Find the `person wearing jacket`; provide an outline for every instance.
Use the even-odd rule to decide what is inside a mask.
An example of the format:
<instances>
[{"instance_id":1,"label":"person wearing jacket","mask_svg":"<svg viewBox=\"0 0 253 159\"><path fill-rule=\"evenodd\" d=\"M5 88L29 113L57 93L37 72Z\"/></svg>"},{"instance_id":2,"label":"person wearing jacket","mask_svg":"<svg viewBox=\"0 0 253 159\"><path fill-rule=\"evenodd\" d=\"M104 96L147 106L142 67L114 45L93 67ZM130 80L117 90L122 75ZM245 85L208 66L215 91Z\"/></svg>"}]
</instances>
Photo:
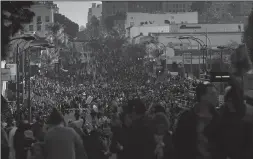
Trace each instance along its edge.
<instances>
[{"instance_id":1,"label":"person wearing jacket","mask_svg":"<svg viewBox=\"0 0 253 159\"><path fill-rule=\"evenodd\" d=\"M219 138L218 134L220 133L218 127L219 117L218 113L215 109L215 107L218 103L217 96L218 96L216 87L210 83L200 83L196 89L196 95L198 103L193 108L182 113L178 121L175 131L173 135L173 142L175 147L176 155L177 159L186 159L184 158L193 159L221 159L222 146L219 143Z\"/></svg>"},{"instance_id":2,"label":"person wearing jacket","mask_svg":"<svg viewBox=\"0 0 253 159\"><path fill-rule=\"evenodd\" d=\"M125 106L123 110L123 112L120 116L120 117L122 124L117 127L114 127L113 132L111 148L111 152L117 154L117 158L120 159L128 159L129 157L129 142L128 144L129 138L129 128L131 125L131 117L129 107Z\"/></svg>"},{"instance_id":3,"label":"person wearing jacket","mask_svg":"<svg viewBox=\"0 0 253 159\"><path fill-rule=\"evenodd\" d=\"M63 126L65 125L65 124L63 116L60 113L56 108L53 108L53 110L49 117L48 122L51 126L45 135L44 143L45 141L44 148L44 155L45 159L57 159L55 158L62 159L87 159L87 156L80 135L72 128Z\"/></svg>"},{"instance_id":4,"label":"person wearing jacket","mask_svg":"<svg viewBox=\"0 0 253 159\"><path fill-rule=\"evenodd\" d=\"M225 113L221 112L218 112L215 108L218 103L217 96L217 90L213 84L209 83L201 83L197 86L196 91L196 95L198 102L194 107L195 108L183 112L179 119L173 138L177 156L178 159L188 158L191 159L203 159L201 158L210 159L226 159L229 155L225 140L229 136L235 136L230 134L237 132L226 132L224 127L229 127L233 129L241 129L236 123L240 121L244 115L245 108L243 105L242 99L243 94L242 91L233 75L230 75L231 79L229 82L231 89L230 96L232 97L233 103L231 111ZM237 144L236 142L232 144Z\"/></svg>"},{"instance_id":5,"label":"person wearing jacket","mask_svg":"<svg viewBox=\"0 0 253 159\"><path fill-rule=\"evenodd\" d=\"M152 125L153 143L153 159L175 159L174 148L172 141L172 135L169 131L169 127L170 127L169 121L167 117L164 112L158 112L160 113L156 113L152 120Z\"/></svg>"},{"instance_id":6,"label":"person wearing jacket","mask_svg":"<svg viewBox=\"0 0 253 159\"><path fill-rule=\"evenodd\" d=\"M139 99L135 99L131 102L132 112L132 117L133 121L129 129L129 158L134 159L138 159L143 158L148 159L152 159L153 153L153 145L152 147L153 139L153 135L150 126L151 122L149 118L145 115L146 109L146 108L143 102Z\"/></svg>"},{"instance_id":7,"label":"person wearing jacket","mask_svg":"<svg viewBox=\"0 0 253 159\"><path fill-rule=\"evenodd\" d=\"M241 158L248 159L252 158L251 154L250 154L253 147L252 137L252 124L249 123L244 121L240 118L238 118L235 108L233 100L233 90L231 86L230 86L226 88L226 90L224 98L224 103L221 107L219 111L221 118L220 122L221 128L220 133L221 137L219 137L223 140L219 141L224 145L224 154L225 156L230 158L231 159L239 159Z\"/></svg>"},{"instance_id":8,"label":"person wearing jacket","mask_svg":"<svg viewBox=\"0 0 253 159\"><path fill-rule=\"evenodd\" d=\"M27 120L25 120L19 123L18 128L15 133L13 141L14 141L14 146L16 159L26 159L30 148L31 148L31 146L34 141L33 139L26 136L26 132L30 130L31 129L31 125L29 124Z\"/></svg>"},{"instance_id":9,"label":"person wearing jacket","mask_svg":"<svg viewBox=\"0 0 253 159\"><path fill-rule=\"evenodd\" d=\"M4 159L8 159L9 157L9 148L8 139L7 135L5 131L2 127L1 125L1 158Z\"/></svg>"}]
</instances>

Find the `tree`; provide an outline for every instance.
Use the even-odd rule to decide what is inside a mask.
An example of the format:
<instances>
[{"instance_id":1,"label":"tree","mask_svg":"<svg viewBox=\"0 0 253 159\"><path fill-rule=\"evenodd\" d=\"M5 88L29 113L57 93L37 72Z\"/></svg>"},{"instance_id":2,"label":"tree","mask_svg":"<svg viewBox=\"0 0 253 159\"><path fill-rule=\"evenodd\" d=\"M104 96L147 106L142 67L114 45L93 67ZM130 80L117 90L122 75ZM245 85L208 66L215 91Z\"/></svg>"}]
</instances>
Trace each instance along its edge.
<instances>
[{"instance_id":1,"label":"tree","mask_svg":"<svg viewBox=\"0 0 253 159\"><path fill-rule=\"evenodd\" d=\"M81 25L83 26L80 26L79 31L84 31L85 30L85 26Z\"/></svg>"},{"instance_id":2,"label":"tree","mask_svg":"<svg viewBox=\"0 0 253 159\"><path fill-rule=\"evenodd\" d=\"M54 16L54 22L57 23L62 24L63 28L64 26L64 31L69 37L73 38L75 37L77 32L78 32L79 26L79 25L75 23L68 18L61 14L57 13L55 13Z\"/></svg>"},{"instance_id":3,"label":"tree","mask_svg":"<svg viewBox=\"0 0 253 159\"><path fill-rule=\"evenodd\" d=\"M29 8L34 4L33 3L32 1L1 1L1 9L2 7L1 16L1 33L2 31L1 42L2 46L1 51L1 56L2 60L6 58L6 49L9 43L10 39L10 37L15 35L19 30L23 29L23 24L29 23L32 21L33 17L35 14L28 9Z\"/></svg>"},{"instance_id":4,"label":"tree","mask_svg":"<svg viewBox=\"0 0 253 159\"><path fill-rule=\"evenodd\" d=\"M248 18L248 23L245 28L245 31L243 37L243 42L246 43L248 50L251 61L253 62L253 11L251 11L251 13Z\"/></svg>"},{"instance_id":5,"label":"tree","mask_svg":"<svg viewBox=\"0 0 253 159\"><path fill-rule=\"evenodd\" d=\"M130 44L126 45L122 55L125 59L125 60L129 60L137 62L141 60L139 59L143 59L146 54L146 50L145 45L141 44Z\"/></svg>"},{"instance_id":6,"label":"tree","mask_svg":"<svg viewBox=\"0 0 253 159\"><path fill-rule=\"evenodd\" d=\"M63 43L64 37L63 29L63 25L58 23L53 23L48 26L49 30L48 34L47 35L48 40L55 45L55 48L49 49L49 54L51 61L49 64L50 64L54 61L59 59L59 52Z\"/></svg>"}]
</instances>

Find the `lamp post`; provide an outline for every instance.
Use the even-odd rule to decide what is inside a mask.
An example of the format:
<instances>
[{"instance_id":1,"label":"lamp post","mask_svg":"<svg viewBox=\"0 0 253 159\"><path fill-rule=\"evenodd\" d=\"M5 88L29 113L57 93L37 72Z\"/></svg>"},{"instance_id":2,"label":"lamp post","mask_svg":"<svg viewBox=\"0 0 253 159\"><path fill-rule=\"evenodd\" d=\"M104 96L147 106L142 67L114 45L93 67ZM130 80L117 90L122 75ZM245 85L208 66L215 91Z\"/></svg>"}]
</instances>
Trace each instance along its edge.
<instances>
[{"instance_id":1,"label":"lamp post","mask_svg":"<svg viewBox=\"0 0 253 159\"><path fill-rule=\"evenodd\" d=\"M20 76L19 78L19 48L20 50L19 45L18 43L16 47L17 47L15 58L16 66L16 72L17 70L16 77L16 98L17 112L16 110L17 117L17 121L20 121L20 98L19 100L20 87L18 86L20 86L19 82L20 84L19 80ZM25 36L21 37L17 37L10 39L9 43L15 40L20 40L31 41L35 40L35 37L33 36Z\"/></svg>"},{"instance_id":2,"label":"lamp post","mask_svg":"<svg viewBox=\"0 0 253 159\"><path fill-rule=\"evenodd\" d=\"M28 49L29 53L27 56L24 57L28 58L28 83L27 81L28 85L28 95L27 99L28 98L27 102L29 103L27 103L29 110L29 114L28 112L29 118L29 122L31 122L31 113L30 96L30 77L31 73L30 70L31 72L30 61L30 48L37 47L43 48L44 47L52 47L52 46L46 43L42 43L40 44L30 45L30 46L22 50L19 50L19 46L18 48L18 52L17 50L18 54L17 57L19 57L19 55L23 55L22 56L25 54ZM19 90L20 92L19 87L19 70L17 69L18 70L17 73L18 78L17 79L18 86L17 89L18 94L17 97L17 104L21 103L19 101ZM17 105L18 120L20 120L20 105ZM19 63L17 63L17 67L19 68ZM25 78L25 82L26 84L26 80ZM25 70L24 72L26 72ZM23 78L22 80L24 80Z\"/></svg>"},{"instance_id":3,"label":"lamp post","mask_svg":"<svg viewBox=\"0 0 253 159\"><path fill-rule=\"evenodd\" d=\"M205 45L205 44L201 39L191 36L180 36L179 39L190 39L196 41L200 46L202 51L203 51L206 49L207 49L207 45ZM204 52L203 53L203 68L206 72L205 66L204 68L205 65L205 60L204 59L205 55L204 57Z\"/></svg>"},{"instance_id":4,"label":"lamp post","mask_svg":"<svg viewBox=\"0 0 253 159\"><path fill-rule=\"evenodd\" d=\"M224 49L228 48L225 46L217 46L218 49L220 49L220 69L222 73L223 71L223 67L224 69L223 64L223 53ZM222 83L220 83L220 93L222 94L224 90L224 84Z\"/></svg>"}]
</instances>

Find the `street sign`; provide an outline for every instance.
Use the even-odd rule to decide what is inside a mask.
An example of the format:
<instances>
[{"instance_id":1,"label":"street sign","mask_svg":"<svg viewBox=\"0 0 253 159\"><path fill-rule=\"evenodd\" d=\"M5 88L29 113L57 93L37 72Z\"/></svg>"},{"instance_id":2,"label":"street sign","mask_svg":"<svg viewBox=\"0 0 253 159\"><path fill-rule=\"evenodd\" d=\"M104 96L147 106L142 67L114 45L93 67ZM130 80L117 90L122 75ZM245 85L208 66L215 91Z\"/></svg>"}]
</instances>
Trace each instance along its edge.
<instances>
[{"instance_id":1,"label":"street sign","mask_svg":"<svg viewBox=\"0 0 253 159\"><path fill-rule=\"evenodd\" d=\"M1 69L1 80L4 81L8 81L15 80L15 76L11 75L11 73L10 69L2 68Z\"/></svg>"}]
</instances>

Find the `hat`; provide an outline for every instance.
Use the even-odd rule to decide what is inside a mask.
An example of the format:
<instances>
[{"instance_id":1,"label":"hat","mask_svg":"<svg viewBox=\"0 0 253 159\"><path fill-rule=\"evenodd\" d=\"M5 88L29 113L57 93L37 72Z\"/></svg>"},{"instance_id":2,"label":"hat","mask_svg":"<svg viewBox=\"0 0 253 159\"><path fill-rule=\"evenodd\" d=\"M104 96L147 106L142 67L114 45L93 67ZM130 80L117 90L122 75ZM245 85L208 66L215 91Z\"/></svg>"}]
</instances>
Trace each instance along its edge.
<instances>
[{"instance_id":1,"label":"hat","mask_svg":"<svg viewBox=\"0 0 253 159\"><path fill-rule=\"evenodd\" d=\"M48 119L47 124L56 125L61 124L59 123L64 122L64 119L61 113L55 108L54 107Z\"/></svg>"}]
</instances>

